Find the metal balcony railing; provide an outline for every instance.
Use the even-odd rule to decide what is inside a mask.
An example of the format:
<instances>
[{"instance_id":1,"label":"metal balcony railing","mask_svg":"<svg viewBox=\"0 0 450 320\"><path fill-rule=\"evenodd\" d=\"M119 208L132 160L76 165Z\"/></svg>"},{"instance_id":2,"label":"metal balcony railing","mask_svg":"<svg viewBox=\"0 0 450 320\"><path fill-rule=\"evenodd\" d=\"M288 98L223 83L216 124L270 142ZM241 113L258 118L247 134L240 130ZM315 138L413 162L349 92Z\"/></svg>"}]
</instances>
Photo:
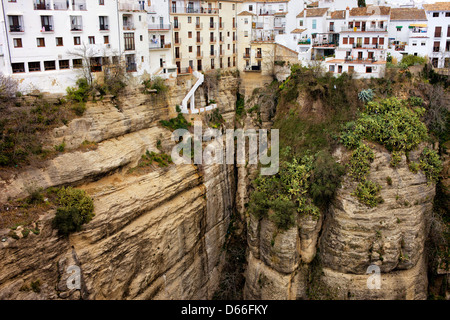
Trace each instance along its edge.
<instances>
[{"instance_id":1,"label":"metal balcony railing","mask_svg":"<svg viewBox=\"0 0 450 320\"><path fill-rule=\"evenodd\" d=\"M211 50L210 52L210 56L213 57L217 56L217 50Z\"/></svg>"},{"instance_id":2,"label":"metal balcony railing","mask_svg":"<svg viewBox=\"0 0 450 320\"><path fill-rule=\"evenodd\" d=\"M24 30L23 26L21 25L10 25L10 32L23 32Z\"/></svg>"},{"instance_id":3,"label":"metal balcony railing","mask_svg":"<svg viewBox=\"0 0 450 320\"><path fill-rule=\"evenodd\" d=\"M36 1L34 3L34 10L51 10L51 6L49 1L48 3L42 2L44 3Z\"/></svg>"},{"instance_id":4,"label":"metal balcony railing","mask_svg":"<svg viewBox=\"0 0 450 320\"><path fill-rule=\"evenodd\" d=\"M203 29L203 23L196 23L195 27L198 31L199 30Z\"/></svg>"},{"instance_id":5,"label":"metal balcony railing","mask_svg":"<svg viewBox=\"0 0 450 320\"><path fill-rule=\"evenodd\" d=\"M217 38L215 37L210 37L210 43L214 43L217 42Z\"/></svg>"},{"instance_id":6,"label":"metal balcony railing","mask_svg":"<svg viewBox=\"0 0 450 320\"><path fill-rule=\"evenodd\" d=\"M149 24L148 27L149 30L169 30L171 29L171 25L169 24Z\"/></svg>"},{"instance_id":7,"label":"metal balcony railing","mask_svg":"<svg viewBox=\"0 0 450 320\"><path fill-rule=\"evenodd\" d=\"M54 31L53 25L43 25L41 29L41 32L49 32Z\"/></svg>"},{"instance_id":8,"label":"metal balcony railing","mask_svg":"<svg viewBox=\"0 0 450 320\"><path fill-rule=\"evenodd\" d=\"M250 59L250 53L244 53L243 56L244 59Z\"/></svg>"},{"instance_id":9,"label":"metal balcony railing","mask_svg":"<svg viewBox=\"0 0 450 320\"><path fill-rule=\"evenodd\" d=\"M83 11L87 10L87 8L86 1L84 0L76 0L75 2L74 0L73 6L73 10L78 10Z\"/></svg>"},{"instance_id":10,"label":"metal balcony railing","mask_svg":"<svg viewBox=\"0 0 450 320\"><path fill-rule=\"evenodd\" d=\"M182 53L180 52L176 53L178 52L175 52L175 59L182 59Z\"/></svg>"},{"instance_id":11,"label":"metal balcony railing","mask_svg":"<svg viewBox=\"0 0 450 320\"><path fill-rule=\"evenodd\" d=\"M109 30L109 25L105 24L100 24L100 30L103 31Z\"/></svg>"},{"instance_id":12,"label":"metal balcony railing","mask_svg":"<svg viewBox=\"0 0 450 320\"><path fill-rule=\"evenodd\" d=\"M133 23L129 22L125 23L123 25L123 30L134 30L135 28Z\"/></svg>"},{"instance_id":13,"label":"metal balcony railing","mask_svg":"<svg viewBox=\"0 0 450 320\"><path fill-rule=\"evenodd\" d=\"M71 31L82 31L83 29L82 30L82 25L71 25Z\"/></svg>"},{"instance_id":14,"label":"metal balcony railing","mask_svg":"<svg viewBox=\"0 0 450 320\"><path fill-rule=\"evenodd\" d=\"M225 23L224 22L220 22L219 24L219 28L221 29L225 29L224 28Z\"/></svg>"},{"instance_id":15,"label":"metal balcony railing","mask_svg":"<svg viewBox=\"0 0 450 320\"><path fill-rule=\"evenodd\" d=\"M209 23L209 28L212 29L216 29L216 23L215 22L213 23Z\"/></svg>"},{"instance_id":16,"label":"metal balcony railing","mask_svg":"<svg viewBox=\"0 0 450 320\"><path fill-rule=\"evenodd\" d=\"M353 26L342 26L341 31L346 32L387 32L387 26L379 27L366 26L365 28L364 28L360 26L359 27Z\"/></svg>"},{"instance_id":17,"label":"metal balcony railing","mask_svg":"<svg viewBox=\"0 0 450 320\"><path fill-rule=\"evenodd\" d=\"M216 8L211 8L191 7L181 7L171 6L170 9L170 13L182 13L201 14L218 14L219 10Z\"/></svg>"},{"instance_id":18,"label":"metal balcony railing","mask_svg":"<svg viewBox=\"0 0 450 320\"><path fill-rule=\"evenodd\" d=\"M203 42L203 38L201 37L199 38L198 36L196 39L196 44L202 44Z\"/></svg>"},{"instance_id":19,"label":"metal balcony railing","mask_svg":"<svg viewBox=\"0 0 450 320\"><path fill-rule=\"evenodd\" d=\"M68 10L68 3L65 1L57 2L55 1L53 5L54 6L54 10Z\"/></svg>"},{"instance_id":20,"label":"metal balcony railing","mask_svg":"<svg viewBox=\"0 0 450 320\"><path fill-rule=\"evenodd\" d=\"M151 50L166 49L171 48L171 43L151 43L153 42L149 43L149 49Z\"/></svg>"},{"instance_id":21,"label":"metal balcony railing","mask_svg":"<svg viewBox=\"0 0 450 320\"><path fill-rule=\"evenodd\" d=\"M175 38L174 42L176 45L180 45L181 43L181 38Z\"/></svg>"},{"instance_id":22,"label":"metal balcony railing","mask_svg":"<svg viewBox=\"0 0 450 320\"><path fill-rule=\"evenodd\" d=\"M196 57L199 58L203 58L203 51L197 51L196 53Z\"/></svg>"}]
</instances>

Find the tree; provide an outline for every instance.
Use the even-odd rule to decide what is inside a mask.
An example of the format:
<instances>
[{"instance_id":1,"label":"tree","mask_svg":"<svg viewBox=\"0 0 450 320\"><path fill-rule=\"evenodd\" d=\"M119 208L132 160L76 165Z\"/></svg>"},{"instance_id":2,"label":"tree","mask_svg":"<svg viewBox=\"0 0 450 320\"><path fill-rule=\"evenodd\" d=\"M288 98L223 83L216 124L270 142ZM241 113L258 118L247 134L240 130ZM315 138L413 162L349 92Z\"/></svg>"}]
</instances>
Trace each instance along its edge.
<instances>
[{"instance_id":1,"label":"tree","mask_svg":"<svg viewBox=\"0 0 450 320\"><path fill-rule=\"evenodd\" d=\"M7 99L12 97L16 94L18 86L17 81L0 73L0 99Z\"/></svg>"},{"instance_id":2,"label":"tree","mask_svg":"<svg viewBox=\"0 0 450 320\"><path fill-rule=\"evenodd\" d=\"M92 65L92 58L97 55L98 55L98 51L97 54L92 47L88 46L83 42L83 44L78 48L71 51L68 51L68 55L69 54L77 58L82 60L82 67L80 68L82 75L82 77L86 79L89 85L90 86L91 86L93 82Z\"/></svg>"}]
</instances>

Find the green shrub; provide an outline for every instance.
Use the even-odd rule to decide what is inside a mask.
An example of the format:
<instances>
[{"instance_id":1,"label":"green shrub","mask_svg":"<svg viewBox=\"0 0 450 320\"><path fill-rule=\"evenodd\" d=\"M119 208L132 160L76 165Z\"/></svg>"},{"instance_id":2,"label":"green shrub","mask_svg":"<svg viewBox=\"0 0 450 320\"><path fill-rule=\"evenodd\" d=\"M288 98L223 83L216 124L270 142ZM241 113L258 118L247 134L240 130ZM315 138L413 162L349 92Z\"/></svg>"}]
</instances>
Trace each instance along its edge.
<instances>
[{"instance_id":1,"label":"green shrub","mask_svg":"<svg viewBox=\"0 0 450 320\"><path fill-rule=\"evenodd\" d=\"M391 155L390 167L391 165L394 168L396 168L401 161L402 159L403 152L399 151L393 151Z\"/></svg>"},{"instance_id":2,"label":"green shrub","mask_svg":"<svg viewBox=\"0 0 450 320\"><path fill-rule=\"evenodd\" d=\"M245 100L244 96L240 95L239 91L237 94L236 105L236 113L238 116L242 116L245 112Z\"/></svg>"},{"instance_id":3,"label":"green shrub","mask_svg":"<svg viewBox=\"0 0 450 320\"><path fill-rule=\"evenodd\" d=\"M415 65L422 65L426 63L426 59L424 57L411 55L410 56L409 54L402 57L401 64L403 64L407 67Z\"/></svg>"},{"instance_id":4,"label":"green shrub","mask_svg":"<svg viewBox=\"0 0 450 320\"><path fill-rule=\"evenodd\" d=\"M68 87L66 91L67 91L67 98L71 100L79 102L79 103L86 102L90 94L92 89L87 80L83 78L81 78L77 80L76 85L78 87Z\"/></svg>"},{"instance_id":5,"label":"green shrub","mask_svg":"<svg viewBox=\"0 0 450 320\"><path fill-rule=\"evenodd\" d=\"M324 151L319 153L316 157L310 179L310 194L313 200L316 205L327 205L334 197L337 190L341 185L341 181L342 177L345 172L345 167L336 162L330 154Z\"/></svg>"},{"instance_id":6,"label":"green shrub","mask_svg":"<svg viewBox=\"0 0 450 320\"><path fill-rule=\"evenodd\" d=\"M379 204L383 202L383 199L378 195L380 190L381 190L381 186L367 179L366 181L358 183L356 190L351 194L357 197L360 202L370 207L375 207Z\"/></svg>"},{"instance_id":7,"label":"green shrub","mask_svg":"<svg viewBox=\"0 0 450 320\"><path fill-rule=\"evenodd\" d=\"M81 230L81 225L90 221L94 215L94 209L93 200L88 196L84 190L77 189L70 187L63 187L57 191L57 202L58 206L56 215L52 222L53 228L58 229L60 235L66 236L72 232Z\"/></svg>"},{"instance_id":8,"label":"green shrub","mask_svg":"<svg viewBox=\"0 0 450 320\"><path fill-rule=\"evenodd\" d=\"M56 145L54 147L55 151L60 152L64 152L65 150L65 146L66 146L65 142L60 143L62 144Z\"/></svg>"},{"instance_id":9,"label":"green shrub","mask_svg":"<svg viewBox=\"0 0 450 320\"><path fill-rule=\"evenodd\" d=\"M165 81L163 78L159 77L155 77L153 80L149 79L150 80L145 80L144 79L143 84L146 90L144 91L148 93L149 93L148 89L152 90L156 90L159 95L159 93L166 94L164 93L168 92L169 88L165 83Z\"/></svg>"},{"instance_id":10,"label":"green shrub","mask_svg":"<svg viewBox=\"0 0 450 320\"><path fill-rule=\"evenodd\" d=\"M160 123L163 126L173 131L179 129L188 129L191 125L191 123L187 121L183 115L184 114L178 113L177 117L171 119L167 121L168 120L161 120Z\"/></svg>"},{"instance_id":11,"label":"green shrub","mask_svg":"<svg viewBox=\"0 0 450 320\"><path fill-rule=\"evenodd\" d=\"M179 105L176 105L176 112L179 113L181 112L181 109Z\"/></svg>"},{"instance_id":12,"label":"green shrub","mask_svg":"<svg viewBox=\"0 0 450 320\"><path fill-rule=\"evenodd\" d=\"M140 167L148 166L153 164L155 161L161 167L167 167L171 162L172 164L172 160L170 156L164 153L160 153L150 152L147 150L145 155L142 155L141 160L139 164Z\"/></svg>"},{"instance_id":13,"label":"green shrub","mask_svg":"<svg viewBox=\"0 0 450 320\"><path fill-rule=\"evenodd\" d=\"M393 185L392 184L392 179L389 175L387 178L386 176L386 181L389 186Z\"/></svg>"},{"instance_id":14,"label":"green shrub","mask_svg":"<svg viewBox=\"0 0 450 320\"><path fill-rule=\"evenodd\" d=\"M430 149L426 147L423 151L420 157L420 167L424 172L428 180L428 181L436 183L439 179L439 175L443 168L442 163L438 154L435 150Z\"/></svg>"},{"instance_id":15,"label":"green shrub","mask_svg":"<svg viewBox=\"0 0 450 320\"><path fill-rule=\"evenodd\" d=\"M372 150L367 146L365 144L361 143L353 152L350 159L349 165L349 173L351 177L358 181L362 181L366 178L370 171L370 164L374 159L374 154Z\"/></svg>"},{"instance_id":16,"label":"green shrub","mask_svg":"<svg viewBox=\"0 0 450 320\"><path fill-rule=\"evenodd\" d=\"M420 166L419 163L414 162L410 162L408 166L410 171L415 174L420 170Z\"/></svg>"}]
</instances>

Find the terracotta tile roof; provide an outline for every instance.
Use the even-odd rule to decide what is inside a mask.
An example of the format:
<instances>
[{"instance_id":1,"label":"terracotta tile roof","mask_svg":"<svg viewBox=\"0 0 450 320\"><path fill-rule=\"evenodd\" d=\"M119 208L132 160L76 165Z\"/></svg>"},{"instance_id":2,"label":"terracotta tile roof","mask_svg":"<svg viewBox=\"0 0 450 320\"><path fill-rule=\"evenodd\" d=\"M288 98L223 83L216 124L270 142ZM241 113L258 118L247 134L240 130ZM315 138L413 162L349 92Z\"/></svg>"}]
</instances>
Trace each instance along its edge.
<instances>
[{"instance_id":1,"label":"terracotta tile roof","mask_svg":"<svg viewBox=\"0 0 450 320\"><path fill-rule=\"evenodd\" d=\"M333 11L331 14L331 19L345 19L345 15L346 11L344 10L340 10L336 11Z\"/></svg>"},{"instance_id":2,"label":"terracotta tile roof","mask_svg":"<svg viewBox=\"0 0 450 320\"><path fill-rule=\"evenodd\" d=\"M319 1L314 1L307 5L307 7L313 8L317 8L319 5Z\"/></svg>"},{"instance_id":3,"label":"terracotta tile roof","mask_svg":"<svg viewBox=\"0 0 450 320\"><path fill-rule=\"evenodd\" d=\"M423 8L427 11L450 11L450 2L437 2L433 4L423 4Z\"/></svg>"},{"instance_id":4,"label":"terracotta tile roof","mask_svg":"<svg viewBox=\"0 0 450 320\"><path fill-rule=\"evenodd\" d=\"M328 8L314 8L310 9L306 9L306 17L320 17L324 15L325 15L328 10ZM297 18L302 18L304 13L304 10L297 15Z\"/></svg>"},{"instance_id":5,"label":"terracotta tile roof","mask_svg":"<svg viewBox=\"0 0 450 320\"><path fill-rule=\"evenodd\" d=\"M239 13L238 16L255 16L255 14L248 11L243 11Z\"/></svg>"},{"instance_id":6,"label":"terracotta tile roof","mask_svg":"<svg viewBox=\"0 0 450 320\"><path fill-rule=\"evenodd\" d=\"M281 2L288 2L291 0L243 0L243 2L250 2L267 3L272 3L276 2L274 3Z\"/></svg>"},{"instance_id":7,"label":"terracotta tile roof","mask_svg":"<svg viewBox=\"0 0 450 320\"><path fill-rule=\"evenodd\" d=\"M292 31L290 32L296 34L300 34L307 30L306 28L302 29L299 28L295 29Z\"/></svg>"},{"instance_id":8,"label":"terracotta tile roof","mask_svg":"<svg viewBox=\"0 0 450 320\"><path fill-rule=\"evenodd\" d=\"M425 12L425 10L418 9L414 8L391 8L390 16L391 20L391 21L406 20L427 20Z\"/></svg>"},{"instance_id":9,"label":"terracotta tile roof","mask_svg":"<svg viewBox=\"0 0 450 320\"><path fill-rule=\"evenodd\" d=\"M390 7L384 6L367 6L369 7L364 7L352 8L350 11L350 16L362 16L381 15L389 15L390 9Z\"/></svg>"},{"instance_id":10,"label":"terracotta tile roof","mask_svg":"<svg viewBox=\"0 0 450 320\"><path fill-rule=\"evenodd\" d=\"M273 14L276 16L286 16L288 12L277 12Z\"/></svg>"}]
</instances>

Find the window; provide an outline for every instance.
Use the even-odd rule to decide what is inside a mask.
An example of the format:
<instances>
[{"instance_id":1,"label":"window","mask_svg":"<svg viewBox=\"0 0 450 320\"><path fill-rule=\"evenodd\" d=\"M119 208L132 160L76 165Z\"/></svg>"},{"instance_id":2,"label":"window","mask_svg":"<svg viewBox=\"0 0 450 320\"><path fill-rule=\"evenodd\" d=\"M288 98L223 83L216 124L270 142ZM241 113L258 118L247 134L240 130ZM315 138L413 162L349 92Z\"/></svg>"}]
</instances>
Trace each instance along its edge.
<instances>
[{"instance_id":1,"label":"window","mask_svg":"<svg viewBox=\"0 0 450 320\"><path fill-rule=\"evenodd\" d=\"M143 41L143 37L144 36L140 35L140 41Z\"/></svg>"},{"instance_id":2,"label":"window","mask_svg":"<svg viewBox=\"0 0 450 320\"><path fill-rule=\"evenodd\" d=\"M384 37L380 38L379 39L379 43L380 45L384 45Z\"/></svg>"},{"instance_id":3,"label":"window","mask_svg":"<svg viewBox=\"0 0 450 320\"><path fill-rule=\"evenodd\" d=\"M450 25L448 25L447 32L447 37L450 37Z\"/></svg>"},{"instance_id":4,"label":"window","mask_svg":"<svg viewBox=\"0 0 450 320\"><path fill-rule=\"evenodd\" d=\"M89 40L89 44L95 44L95 36L89 36L88 39Z\"/></svg>"},{"instance_id":5,"label":"window","mask_svg":"<svg viewBox=\"0 0 450 320\"><path fill-rule=\"evenodd\" d=\"M189 46L189 51L190 53L193 52L193 47L191 46Z\"/></svg>"},{"instance_id":6,"label":"window","mask_svg":"<svg viewBox=\"0 0 450 320\"><path fill-rule=\"evenodd\" d=\"M104 5L104 0L99 0L99 5Z\"/></svg>"},{"instance_id":7,"label":"window","mask_svg":"<svg viewBox=\"0 0 450 320\"><path fill-rule=\"evenodd\" d=\"M248 19L246 17L244 20L244 24L248 24Z\"/></svg>"},{"instance_id":8,"label":"window","mask_svg":"<svg viewBox=\"0 0 450 320\"><path fill-rule=\"evenodd\" d=\"M55 61L44 61L44 67L45 71L56 70L56 65Z\"/></svg>"},{"instance_id":9,"label":"window","mask_svg":"<svg viewBox=\"0 0 450 320\"><path fill-rule=\"evenodd\" d=\"M192 38L192 33L190 30L188 33L188 38Z\"/></svg>"},{"instance_id":10,"label":"window","mask_svg":"<svg viewBox=\"0 0 450 320\"><path fill-rule=\"evenodd\" d=\"M439 12L433 12L433 17L439 17Z\"/></svg>"},{"instance_id":11,"label":"window","mask_svg":"<svg viewBox=\"0 0 450 320\"><path fill-rule=\"evenodd\" d=\"M248 37L248 31L244 31L244 37Z\"/></svg>"},{"instance_id":12,"label":"window","mask_svg":"<svg viewBox=\"0 0 450 320\"><path fill-rule=\"evenodd\" d=\"M215 68L214 61L215 63L215 59L211 59L211 69L214 69Z\"/></svg>"},{"instance_id":13,"label":"window","mask_svg":"<svg viewBox=\"0 0 450 320\"><path fill-rule=\"evenodd\" d=\"M412 46L417 46L417 42L415 40L413 43L412 41Z\"/></svg>"},{"instance_id":14,"label":"window","mask_svg":"<svg viewBox=\"0 0 450 320\"><path fill-rule=\"evenodd\" d=\"M342 73L343 69L343 66L342 65L338 65L338 73Z\"/></svg>"},{"instance_id":15,"label":"window","mask_svg":"<svg viewBox=\"0 0 450 320\"><path fill-rule=\"evenodd\" d=\"M396 30L397 32L401 32L402 31L402 27L398 27L397 25Z\"/></svg>"},{"instance_id":16,"label":"window","mask_svg":"<svg viewBox=\"0 0 450 320\"><path fill-rule=\"evenodd\" d=\"M81 68L82 66L82 59L74 59L72 60L73 64L73 68Z\"/></svg>"},{"instance_id":17,"label":"window","mask_svg":"<svg viewBox=\"0 0 450 320\"><path fill-rule=\"evenodd\" d=\"M125 50L135 50L134 33L124 33Z\"/></svg>"},{"instance_id":18,"label":"window","mask_svg":"<svg viewBox=\"0 0 450 320\"><path fill-rule=\"evenodd\" d=\"M104 44L109 44L109 36L104 36Z\"/></svg>"},{"instance_id":19,"label":"window","mask_svg":"<svg viewBox=\"0 0 450 320\"><path fill-rule=\"evenodd\" d=\"M335 66L334 65L330 65L329 68L329 72L330 72L334 73L335 71Z\"/></svg>"},{"instance_id":20,"label":"window","mask_svg":"<svg viewBox=\"0 0 450 320\"><path fill-rule=\"evenodd\" d=\"M222 3L219 3L219 9L222 9Z\"/></svg>"},{"instance_id":21,"label":"window","mask_svg":"<svg viewBox=\"0 0 450 320\"><path fill-rule=\"evenodd\" d=\"M41 70L40 63L41 62L29 62L28 65L29 72L36 72Z\"/></svg>"},{"instance_id":22,"label":"window","mask_svg":"<svg viewBox=\"0 0 450 320\"><path fill-rule=\"evenodd\" d=\"M41 27L42 32L54 31L53 30L53 21L52 16L41 16Z\"/></svg>"},{"instance_id":23,"label":"window","mask_svg":"<svg viewBox=\"0 0 450 320\"><path fill-rule=\"evenodd\" d=\"M12 32L23 32L22 17L23 16L8 16L9 22L9 31Z\"/></svg>"},{"instance_id":24,"label":"window","mask_svg":"<svg viewBox=\"0 0 450 320\"><path fill-rule=\"evenodd\" d=\"M441 37L441 33L442 27L438 26L439 27L435 27L435 32L434 37Z\"/></svg>"},{"instance_id":25,"label":"window","mask_svg":"<svg viewBox=\"0 0 450 320\"><path fill-rule=\"evenodd\" d=\"M99 29L103 31L108 30L109 30L108 17L106 16L99 16Z\"/></svg>"},{"instance_id":26,"label":"window","mask_svg":"<svg viewBox=\"0 0 450 320\"><path fill-rule=\"evenodd\" d=\"M317 27L317 21L318 20L314 19L312 21L312 29L316 29Z\"/></svg>"},{"instance_id":27,"label":"window","mask_svg":"<svg viewBox=\"0 0 450 320\"><path fill-rule=\"evenodd\" d=\"M69 64L69 60L59 60L59 69L68 69L70 68Z\"/></svg>"},{"instance_id":28,"label":"window","mask_svg":"<svg viewBox=\"0 0 450 320\"><path fill-rule=\"evenodd\" d=\"M235 4L232 5L232 10L235 10Z\"/></svg>"},{"instance_id":29,"label":"window","mask_svg":"<svg viewBox=\"0 0 450 320\"><path fill-rule=\"evenodd\" d=\"M188 17L188 23L191 23L192 21L192 17Z\"/></svg>"},{"instance_id":30,"label":"window","mask_svg":"<svg viewBox=\"0 0 450 320\"><path fill-rule=\"evenodd\" d=\"M56 37L56 46L63 46L63 38L61 37Z\"/></svg>"},{"instance_id":31,"label":"window","mask_svg":"<svg viewBox=\"0 0 450 320\"><path fill-rule=\"evenodd\" d=\"M71 31L82 31L82 16L70 16L71 24Z\"/></svg>"},{"instance_id":32,"label":"window","mask_svg":"<svg viewBox=\"0 0 450 320\"><path fill-rule=\"evenodd\" d=\"M344 45L348 44L348 38L344 37L343 39L343 43Z\"/></svg>"},{"instance_id":33,"label":"window","mask_svg":"<svg viewBox=\"0 0 450 320\"><path fill-rule=\"evenodd\" d=\"M366 73L372 73L372 67L366 67Z\"/></svg>"},{"instance_id":34,"label":"window","mask_svg":"<svg viewBox=\"0 0 450 320\"><path fill-rule=\"evenodd\" d=\"M253 5L249 5L249 11L253 11Z\"/></svg>"},{"instance_id":35,"label":"window","mask_svg":"<svg viewBox=\"0 0 450 320\"><path fill-rule=\"evenodd\" d=\"M81 44L81 40L79 36L75 37L74 38L74 45L80 45Z\"/></svg>"},{"instance_id":36,"label":"window","mask_svg":"<svg viewBox=\"0 0 450 320\"><path fill-rule=\"evenodd\" d=\"M300 20L299 22L299 26L303 26L303 20Z\"/></svg>"},{"instance_id":37,"label":"window","mask_svg":"<svg viewBox=\"0 0 450 320\"><path fill-rule=\"evenodd\" d=\"M17 48L21 48L22 46L22 39L20 38L15 38L13 39L14 45L14 47Z\"/></svg>"},{"instance_id":38,"label":"window","mask_svg":"<svg viewBox=\"0 0 450 320\"><path fill-rule=\"evenodd\" d=\"M45 47L45 39L43 38L37 38L37 46L40 47Z\"/></svg>"},{"instance_id":39,"label":"window","mask_svg":"<svg viewBox=\"0 0 450 320\"><path fill-rule=\"evenodd\" d=\"M440 50L440 42L436 41L435 43L434 41L433 52L439 52Z\"/></svg>"},{"instance_id":40,"label":"window","mask_svg":"<svg viewBox=\"0 0 450 320\"><path fill-rule=\"evenodd\" d=\"M15 73L21 73L25 72L25 67L24 63L14 63L10 64L12 65L12 72Z\"/></svg>"},{"instance_id":41,"label":"window","mask_svg":"<svg viewBox=\"0 0 450 320\"><path fill-rule=\"evenodd\" d=\"M421 42L421 46L426 46L426 42Z\"/></svg>"},{"instance_id":42,"label":"window","mask_svg":"<svg viewBox=\"0 0 450 320\"><path fill-rule=\"evenodd\" d=\"M450 12L446 12L445 15L445 17L450 17Z\"/></svg>"}]
</instances>

